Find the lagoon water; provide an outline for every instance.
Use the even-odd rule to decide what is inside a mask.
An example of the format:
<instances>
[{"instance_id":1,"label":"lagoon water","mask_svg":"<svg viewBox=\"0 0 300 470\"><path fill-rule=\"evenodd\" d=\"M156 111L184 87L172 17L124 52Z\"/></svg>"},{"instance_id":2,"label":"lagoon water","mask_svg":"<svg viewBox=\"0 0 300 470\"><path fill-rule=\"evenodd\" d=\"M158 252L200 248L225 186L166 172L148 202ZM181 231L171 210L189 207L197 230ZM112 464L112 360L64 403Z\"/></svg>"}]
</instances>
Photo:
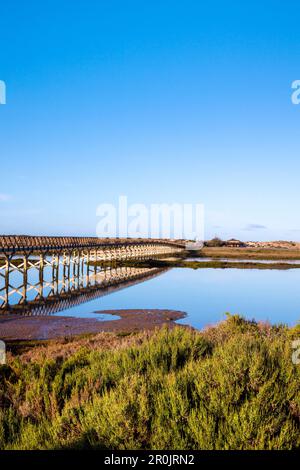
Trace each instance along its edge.
<instances>
[{"instance_id":1,"label":"lagoon water","mask_svg":"<svg viewBox=\"0 0 300 470\"><path fill-rule=\"evenodd\" d=\"M286 264L300 264L300 260L291 260L287 259L287 260L283 259L267 260L262 259L262 260L253 259L227 258L214 258L216 259L201 257L196 257L192 258L187 258L186 261L196 261L201 263L202 262L209 262L213 261L217 262L244 263L253 263L274 264L282 263Z\"/></svg>"},{"instance_id":2,"label":"lagoon water","mask_svg":"<svg viewBox=\"0 0 300 470\"><path fill-rule=\"evenodd\" d=\"M61 312L57 315L68 315L78 317L98 317L93 313L98 310L133 309L171 309L185 311L188 315L177 323L188 324L196 328L202 328L207 325L216 323L225 318L225 312L241 314L247 318L273 323L283 323L293 326L300 320L300 269L282 270L203 269L194 270L185 268L174 268L154 278L133 286L129 287Z\"/></svg>"}]
</instances>

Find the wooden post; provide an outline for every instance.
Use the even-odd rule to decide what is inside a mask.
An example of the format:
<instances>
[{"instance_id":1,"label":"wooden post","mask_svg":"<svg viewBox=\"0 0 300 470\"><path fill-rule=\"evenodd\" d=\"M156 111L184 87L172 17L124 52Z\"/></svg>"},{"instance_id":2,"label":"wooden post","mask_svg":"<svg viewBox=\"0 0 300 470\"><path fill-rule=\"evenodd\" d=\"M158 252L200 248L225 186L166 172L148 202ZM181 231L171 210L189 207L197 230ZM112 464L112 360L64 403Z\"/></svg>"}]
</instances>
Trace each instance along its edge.
<instances>
[{"instance_id":1,"label":"wooden post","mask_svg":"<svg viewBox=\"0 0 300 470\"><path fill-rule=\"evenodd\" d=\"M43 298L43 293L44 275L44 255L42 252L40 255L39 276L39 297L42 298Z\"/></svg>"},{"instance_id":2,"label":"wooden post","mask_svg":"<svg viewBox=\"0 0 300 470\"><path fill-rule=\"evenodd\" d=\"M28 276L28 258L25 254L23 257L23 287L21 303L26 303L27 299L27 294Z\"/></svg>"},{"instance_id":3,"label":"wooden post","mask_svg":"<svg viewBox=\"0 0 300 470\"><path fill-rule=\"evenodd\" d=\"M7 308L9 305L9 289L10 271L10 263L11 257L9 256L5 256L6 260L5 265L5 304L4 304Z\"/></svg>"}]
</instances>

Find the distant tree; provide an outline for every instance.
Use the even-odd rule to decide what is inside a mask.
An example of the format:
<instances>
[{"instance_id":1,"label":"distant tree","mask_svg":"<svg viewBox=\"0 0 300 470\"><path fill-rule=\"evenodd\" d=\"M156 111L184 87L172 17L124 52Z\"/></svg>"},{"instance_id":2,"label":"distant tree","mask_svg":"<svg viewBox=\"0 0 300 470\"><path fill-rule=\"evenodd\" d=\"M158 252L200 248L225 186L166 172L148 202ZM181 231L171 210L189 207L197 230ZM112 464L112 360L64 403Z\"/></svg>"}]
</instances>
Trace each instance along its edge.
<instances>
[{"instance_id":1,"label":"distant tree","mask_svg":"<svg viewBox=\"0 0 300 470\"><path fill-rule=\"evenodd\" d=\"M214 238L205 242L205 246L210 247L219 247L224 246L225 242L218 237L214 237Z\"/></svg>"}]
</instances>

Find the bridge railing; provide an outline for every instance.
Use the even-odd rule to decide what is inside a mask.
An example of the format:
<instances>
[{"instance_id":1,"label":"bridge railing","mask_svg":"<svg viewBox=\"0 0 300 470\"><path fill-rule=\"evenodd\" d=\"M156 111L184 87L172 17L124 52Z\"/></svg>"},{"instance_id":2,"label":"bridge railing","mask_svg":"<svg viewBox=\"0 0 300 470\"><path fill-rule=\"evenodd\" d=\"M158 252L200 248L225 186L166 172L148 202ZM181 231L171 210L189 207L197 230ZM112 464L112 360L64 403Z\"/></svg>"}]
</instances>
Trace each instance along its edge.
<instances>
[{"instance_id":1,"label":"bridge railing","mask_svg":"<svg viewBox=\"0 0 300 470\"><path fill-rule=\"evenodd\" d=\"M115 246L142 245L149 244L155 244L169 246L175 246L179 248L184 248L184 244L183 241L163 239L150 239L116 238L79 237L59 237L37 236L16 236L4 235L0 237L0 253L13 253L29 251L40 251L69 249L100 248Z\"/></svg>"}]
</instances>

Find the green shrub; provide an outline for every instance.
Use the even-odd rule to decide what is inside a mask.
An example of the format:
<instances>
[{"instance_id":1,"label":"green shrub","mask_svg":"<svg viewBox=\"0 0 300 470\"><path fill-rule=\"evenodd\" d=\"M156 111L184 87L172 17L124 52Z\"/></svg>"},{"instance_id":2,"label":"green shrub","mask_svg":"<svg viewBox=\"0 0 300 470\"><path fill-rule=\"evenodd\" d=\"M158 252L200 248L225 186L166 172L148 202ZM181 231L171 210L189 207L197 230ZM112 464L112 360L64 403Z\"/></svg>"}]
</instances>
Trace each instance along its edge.
<instances>
[{"instance_id":1,"label":"green shrub","mask_svg":"<svg viewBox=\"0 0 300 470\"><path fill-rule=\"evenodd\" d=\"M14 358L1 376L0 449L44 449L77 448L134 449L295 449L300 447L300 366L292 364L291 333L286 327L262 325L230 314L226 321L215 327L202 332L180 327L171 330L164 328L146 336L142 342L113 350L96 350L86 347L65 358L49 359L45 361L22 362L18 357Z\"/></svg>"}]
</instances>

